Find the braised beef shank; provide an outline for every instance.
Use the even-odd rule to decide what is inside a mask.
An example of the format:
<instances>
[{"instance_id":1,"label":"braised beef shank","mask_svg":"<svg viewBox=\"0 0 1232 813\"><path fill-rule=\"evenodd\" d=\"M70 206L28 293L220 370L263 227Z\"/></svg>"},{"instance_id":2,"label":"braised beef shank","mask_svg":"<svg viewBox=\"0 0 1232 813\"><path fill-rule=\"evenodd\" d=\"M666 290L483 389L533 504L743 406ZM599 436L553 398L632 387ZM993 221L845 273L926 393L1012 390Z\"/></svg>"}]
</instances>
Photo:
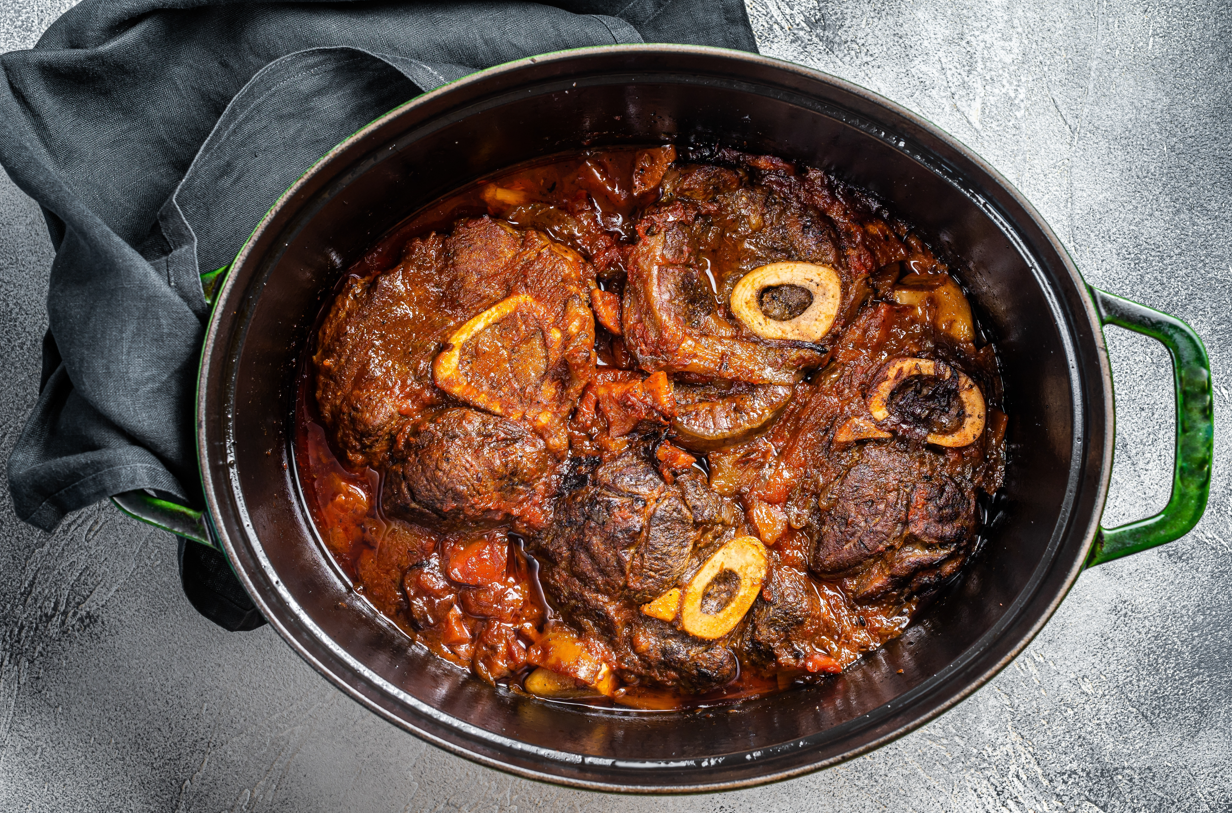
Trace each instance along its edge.
<instances>
[{"instance_id":1,"label":"braised beef shank","mask_svg":"<svg viewBox=\"0 0 1232 813\"><path fill-rule=\"evenodd\" d=\"M457 373L446 385L460 394L456 399L516 419L534 413L533 430L558 452L562 452L564 424L595 368L593 318L588 307L588 291L593 285L593 268L580 255L534 230L519 230L503 222L484 218L460 221L448 236L435 233L409 242L398 266L372 277L349 277L318 332L318 348L313 360L317 371L317 402L323 421L351 465L381 464L395 436L429 409L450 403L449 395L434 380L434 360L464 324L514 296L522 297L504 318L471 336L460 351Z\"/></svg>"},{"instance_id":2,"label":"braised beef shank","mask_svg":"<svg viewBox=\"0 0 1232 813\"><path fill-rule=\"evenodd\" d=\"M865 212L840 195L828 177L816 170L797 171L794 166L776 159L724 153L729 165L695 164L669 168L662 180L662 197L637 223L638 239L630 254L624 304L624 335L641 368L763 384L791 384L822 363L827 342L814 346L758 338L734 319L729 304L735 284L750 270L775 262L797 261L824 265L838 271L843 287L841 313L864 296L868 274L885 264L907 258L907 250L879 220L873 230L861 227ZM763 302L763 307L790 307L790 303ZM841 318L829 335L842 328Z\"/></svg>"},{"instance_id":3,"label":"braised beef shank","mask_svg":"<svg viewBox=\"0 0 1232 813\"><path fill-rule=\"evenodd\" d=\"M723 511L705 484L691 477L670 486L649 462L645 447L636 447L596 468L588 484L562 499L553 527L531 546L542 563L541 583L559 608L587 634L600 637L611 645L619 668L632 679L699 690L721 685L736 676L737 658L725 643L701 641L639 611L639 607L677 584L689 568L696 547L706 544L711 525L723 523ZM699 507L703 516L696 517L689 504Z\"/></svg>"},{"instance_id":4,"label":"braised beef shank","mask_svg":"<svg viewBox=\"0 0 1232 813\"><path fill-rule=\"evenodd\" d=\"M415 521L479 526L511 523L520 530L544 527L555 462L543 441L521 424L467 408L448 408L420 423L404 426L386 456L382 504L387 514Z\"/></svg>"},{"instance_id":5,"label":"braised beef shank","mask_svg":"<svg viewBox=\"0 0 1232 813\"><path fill-rule=\"evenodd\" d=\"M311 381L320 423L342 463L310 491L329 520L366 546L351 557L371 600L435 649L491 681L540 673L524 685L561 696L605 694L623 703L654 703L655 691L702 693L761 679L777 686L809 674L836 672L903 630L919 596L953 576L972 553L979 528L979 496L999 489L1004 463L1000 381L992 348L978 345L970 307L948 269L906 225L890 217L877 202L820 171L723 149L690 159L666 148L584 154L487 182L432 212L488 210L407 241L393 267L362 266L345 280L318 330ZM774 338L829 291L837 297L810 340ZM546 604L536 598L534 564Z\"/></svg>"}]
</instances>

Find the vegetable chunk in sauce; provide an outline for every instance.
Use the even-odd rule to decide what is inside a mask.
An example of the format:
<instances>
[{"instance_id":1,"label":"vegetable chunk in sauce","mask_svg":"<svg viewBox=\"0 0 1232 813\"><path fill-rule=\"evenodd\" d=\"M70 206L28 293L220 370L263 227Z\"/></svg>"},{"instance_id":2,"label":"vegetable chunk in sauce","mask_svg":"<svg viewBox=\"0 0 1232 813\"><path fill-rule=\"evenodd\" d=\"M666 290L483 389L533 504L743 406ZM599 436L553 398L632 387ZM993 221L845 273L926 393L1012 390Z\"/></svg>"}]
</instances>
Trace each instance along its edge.
<instances>
[{"instance_id":1,"label":"vegetable chunk in sauce","mask_svg":"<svg viewBox=\"0 0 1232 813\"><path fill-rule=\"evenodd\" d=\"M982 502L1002 485L1005 420L995 353L980 337L962 289L920 236L867 195L815 169L723 149L685 156L668 147L583 152L509 170L442 199L394 229L348 270L323 314L301 378L295 447L298 473L321 538L356 590L418 642L484 679L546 698L654 709L728 702L836 674L903 631L921 602L958 573L977 545Z\"/></svg>"}]
</instances>

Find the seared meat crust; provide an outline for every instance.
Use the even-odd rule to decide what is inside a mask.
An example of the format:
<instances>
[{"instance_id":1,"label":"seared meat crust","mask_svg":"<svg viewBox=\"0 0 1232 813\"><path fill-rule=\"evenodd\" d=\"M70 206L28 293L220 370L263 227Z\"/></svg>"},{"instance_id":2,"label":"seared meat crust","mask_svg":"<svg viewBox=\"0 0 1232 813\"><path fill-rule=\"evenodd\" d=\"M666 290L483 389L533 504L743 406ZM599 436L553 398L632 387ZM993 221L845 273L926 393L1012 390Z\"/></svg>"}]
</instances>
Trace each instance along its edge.
<instances>
[{"instance_id":1,"label":"seared meat crust","mask_svg":"<svg viewBox=\"0 0 1232 813\"><path fill-rule=\"evenodd\" d=\"M860 459L839 482L832 497L834 504L826 515L810 560L811 568L822 574L839 573L864 562L900 542L906 527L907 511L916 477L912 458L886 446L872 445L865 449Z\"/></svg>"},{"instance_id":2,"label":"seared meat crust","mask_svg":"<svg viewBox=\"0 0 1232 813\"><path fill-rule=\"evenodd\" d=\"M588 291L593 285L593 268L578 255L534 230L522 230L488 218L460 221L448 237L436 233L409 242L397 267L371 277L350 277L319 330L315 357L317 402L324 423L350 464L380 466L395 436L417 417L449 400L433 381L433 360L460 326L512 294L526 294L543 318L532 325L518 325L520 344L509 348L498 335L511 329L500 322L466 348L462 373L475 369L488 377L475 381L487 394L508 392L509 403L496 407L500 414L526 414L529 401L545 418L533 429L560 453L565 421L595 369L593 318L588 307ZM541 336L545 322L560 331L560 340L548 342Z\"/></svg>"},{"instance_id":3,"label":"seared meat crust","mask_svg":"<svg viewBox=\"0 0 1232 813\"><path fill-rule=\"evenodd\" d=\"M909 455L901 449L883 445L867 445L859 459L830 494L833 505L825 515L810 560L810 567L820 575L832 576L865 566L864 571L849 581L855 598L874 598L907 584L917 572L936 566L948 558L965 554L963 547L973 539L975 527L975 487L942 472L935 456Z\"/></svg>"},{"instance_id":4,"label":"seared meat crust","mask_svg":"<svg viewBox=\"0 0 1232 813\"><path fill-rule=\"evenodd\" d=\"M382 505L388 514L411 521L444 523L448 525L477 526L512 522L520 530L544 528L550 516L554 462L543 441L519 423L466 408L449 408L437 413L420 424L408 425L400 432L386 458Z\"/></svg>"},{"instance_id":5,"label":"seared meat crust","mask_svg":"<svg viewBox=\"0 0 1232 813\"><path fill-rule=\"evenodd\" d=\"M726 512L716 494L703 494L704 484L684 477L688 491L667 483L648 461L645 448L637 447L595 469L590 483L562 499L551 529L531 542L531 550L544 564L540 577L546 593L568 619L589 634L597 634L612 645L619 667L630 679L670 685L676 683L698 690L718 685L734 677L738 669L735 655L721 642L703 641L639 612L639 607L677 584L693 562L695 548L706 539L706 523L696 522L691 503L719 523Z\"/></svg>"},{"instance_id":6,"label":"seared meat crust","mask_svg":"<svg viewBox=\"0 0 1232 813\"><path fill-rule=\"evenodd\" d=\"M739 672L738 658L730 645L696 638L662 621L640 615L633 617L628 637L631 652L637 655L636 659L626 656L622 664L625 672L635 679L667 686L678 685L696 692L715 688L733 680Z\"/></svg>"},{"instance_id":7,"label":"seared meat crust","mask_svg":"<svg viewBox=\"0 0 1232 813\"><path fill-rule=\"evenodd\" d=\"M532 548L555 565L552 571L568 578L554 592L564 604L586 603L586 594L596 591L637 604L646 603L672 585L687 567L695 536L693 516L678 490L667 485L657 471L636 450L600 466L592 476L592 483L562 499L555 524Z\"/></svg>"},{"instance_id":8,"label":"seared meat crust","mask_svg":"<svg viewBox=\"0 0 1232 813\"><path fill-rule=\"evenodd\" d=\"M812 644L827 635L833 635L835 626L826 608L804 572L795 568L776 563L770 570L761 595L750 612L745 648L746 655L754 664L763 669L773 667L803 669Z\"/></svg>"},{"instance_id":9,"label":"seared meat crust","mask_svg":"<svg viewBox=\"0 0 1232 813\"><path fill-rule=\"evenodd\" d=\"M753 268L786 260L830 266L839 273L844 288L840 316L828 335L836 337L847 320L843 317L868 294L867 276L882 265L907 258L908 247L859 200L837 188L824 174L812 169L800 173L791 165L775 159L724 152L718 156L732 166L701 164L670 168L664 176L661 200L638 221L638 241L630 254L624 304L624 333L629 348L643 368L761 384L791 384L824 361L828 338L819 346L763 339L749 332L733 316L728 305L736 283Z\"/></svg>"}]
</instances>

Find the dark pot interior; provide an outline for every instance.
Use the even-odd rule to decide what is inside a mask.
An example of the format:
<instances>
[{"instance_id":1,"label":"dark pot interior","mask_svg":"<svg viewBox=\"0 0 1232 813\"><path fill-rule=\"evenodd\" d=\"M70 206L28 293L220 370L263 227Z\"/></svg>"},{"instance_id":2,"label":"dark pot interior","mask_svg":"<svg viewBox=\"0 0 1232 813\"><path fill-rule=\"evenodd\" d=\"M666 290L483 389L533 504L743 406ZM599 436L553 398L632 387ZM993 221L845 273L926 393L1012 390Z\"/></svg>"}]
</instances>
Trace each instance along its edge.
<instances>
[{"instance_id":1,"label":"dark pot interior","mask_svg":"<svg viewBox=\"0 0 1232 813\"><path fill-rule=\"evenodd\" d=\"M924 122L855 87L787 64L736 53L666 46L639 46L564 53L499 68L437 91L382 119L343 144L296 185L264 221L234 267L215 312L203 365L199 407L202 466L214 520L237 570L271 622L317 669L362 702L416 734L467 756L527 775L604 789L676 790L731 787L787 776L847 758L908 730L961 699L1008 662L1044 623L1079 572L1102 509L1110 460L1111 395L1101 339L1081 279L1037 215L974 156ZM360 599L327 560L299 498L287 439L296 365L314 317L341 269L381 233L421 205L478 176L533 158L580 147L665 141L716 141L821 167L875 193L967 266L958 271L1001 353L1007 390L1010 463L988 540L966 573L900 638L824 684L719 709L687 713L604 712L552 704L496 690L418 648Z\"/></svg>"}]
</instances>

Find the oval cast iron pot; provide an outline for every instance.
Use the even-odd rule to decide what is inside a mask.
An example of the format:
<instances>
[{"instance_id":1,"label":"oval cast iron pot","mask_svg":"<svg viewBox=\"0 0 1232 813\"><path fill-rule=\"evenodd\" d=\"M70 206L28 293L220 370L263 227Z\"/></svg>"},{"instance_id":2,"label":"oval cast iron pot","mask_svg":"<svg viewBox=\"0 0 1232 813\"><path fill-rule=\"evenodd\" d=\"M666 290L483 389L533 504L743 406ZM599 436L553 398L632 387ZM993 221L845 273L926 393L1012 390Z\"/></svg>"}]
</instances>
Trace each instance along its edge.
<instances>
[{"instance_id":1,"label":"oval cast iron pot","mask_svg":"<svg viewBox=\"0 0 1232 813\"><path fill-rule=\"evenodd\" d=\"M368 708L434 744L477 761L530 777L601 790L672 791L729 789L796 775L856 756L916 728L964 698L1002 669L1039 631L1085 567L1178 538L1195 525L1206 505L1213 444L1209 364L1198 337L1178 320L1086 286L1060 242L1030 205L982 160L928 122L857 86L789 63L725 50L662 45L585 49L531 58L481 72L417 98L358 131L311 168L267 213L237 257L217 297L203 352L197 406L199 456L208 514L132 494L116 498L124 510L221 549L268 621L315 669ZM717 143L817 166L872 192L967 266L956 269L1000 353L1006 386L1008 466L984 545L961 578L900 637L821 685L708 711L644 713L597 710L540 701L491 687L416 646L361 598L328 560L301 498L290 443L296 366L315 317L342 270L329 257L356 258L387 229L424 204L476 178L530 159L577 148L662 142ZM1112 384L1101 327L1117 324L1161 340L1172 354L1177 402L1177 450L1172 499L1157 516L1110 531L1100 528L1115 440Z\"/></svg>"}]
</instances>

